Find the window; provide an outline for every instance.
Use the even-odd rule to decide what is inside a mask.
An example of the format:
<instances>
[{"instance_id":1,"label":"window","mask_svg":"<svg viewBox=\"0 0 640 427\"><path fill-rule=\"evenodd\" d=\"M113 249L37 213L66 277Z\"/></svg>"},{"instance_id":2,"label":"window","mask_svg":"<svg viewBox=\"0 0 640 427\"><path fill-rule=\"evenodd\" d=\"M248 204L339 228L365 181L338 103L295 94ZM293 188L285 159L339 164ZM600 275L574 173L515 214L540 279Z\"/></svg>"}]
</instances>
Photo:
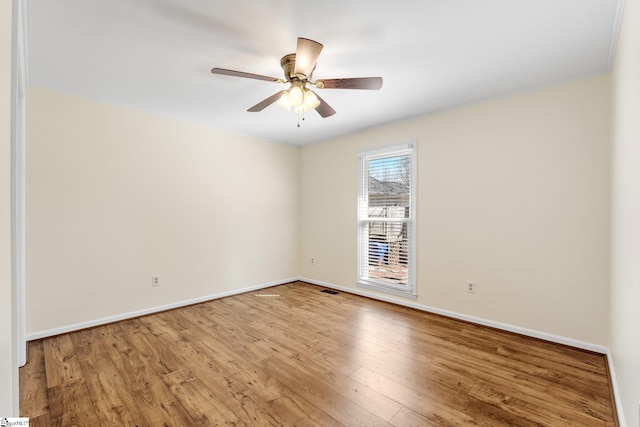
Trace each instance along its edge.
<instances>
[{"instance_id":1,"label":"window","mask_svg":"<svg viewBox=\"0 0 640 427\"><path fill-rule=\"evenodd\" d=\"M415 200L416 186L415 143L396 146L362 152L359 155L358 242L358 282L360 286L403 296L416 297L415 272Z\"/></svg>"}]
</instances>

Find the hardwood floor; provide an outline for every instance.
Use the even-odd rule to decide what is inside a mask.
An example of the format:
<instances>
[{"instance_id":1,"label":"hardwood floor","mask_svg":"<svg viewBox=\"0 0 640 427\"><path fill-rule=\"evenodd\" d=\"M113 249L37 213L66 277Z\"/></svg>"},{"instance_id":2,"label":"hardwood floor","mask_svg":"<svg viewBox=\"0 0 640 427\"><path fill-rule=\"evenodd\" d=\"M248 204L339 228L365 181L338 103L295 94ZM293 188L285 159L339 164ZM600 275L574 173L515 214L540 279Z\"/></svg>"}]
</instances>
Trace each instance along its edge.
<instances>
[{"instance_id":1,"label":"hardwood floor","mask_svg":"<svg viewBox=\"0 0 640 427\"><path fill-rule=\"evenodd\" d=\"M29 343L29 363L20 370L21 416L30 417L30 426L197 426L220 425L273 426L432 426L466 425L497 426L616 426L605 356L488 328L345 293L334 295L321 292L322 288L302 283L293 283L36 341Z\"/></svg>"}]
</instances>

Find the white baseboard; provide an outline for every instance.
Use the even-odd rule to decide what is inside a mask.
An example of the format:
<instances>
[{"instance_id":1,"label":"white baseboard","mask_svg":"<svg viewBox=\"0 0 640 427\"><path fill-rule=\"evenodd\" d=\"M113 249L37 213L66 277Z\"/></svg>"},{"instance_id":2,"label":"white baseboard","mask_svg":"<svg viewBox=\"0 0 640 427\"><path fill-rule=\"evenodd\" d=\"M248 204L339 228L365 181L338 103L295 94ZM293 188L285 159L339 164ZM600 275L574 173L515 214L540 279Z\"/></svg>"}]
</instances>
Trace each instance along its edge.
<instances>
[{"instance_id":1,"label":"white baseboard","mask_svg":"<svg viewBox=\"0 0 640 427\"><path fill-rule=\"evenodd\" d=\"M611 383L614 397L616 413L617 412L619 427L627 427L624 415L621 398L614 367L613 359L610 351L607 351L606 355Z\"/></svg>"},{"instance_id":2,"label":"white baseboard","mask_svg":"<svg viewBox=\"0 0 640 427\"><path fill-rule=\"evenodd\" d=\"M619 391L612 358L608 348L603 346L507 324L436 308L374 293L324 282L302 277L294 277L244 288L177 302L160 306L130 312L65 326L31 333L26 335L26 340L30 341L93 327L150 314L235 295L258 290L297 281L301 281L320 286L413 308L477 324L570 346L606 355L611 379L616 408L620 427L626 427Z\"/></svg>"},{"instance_id":3,"label":"white baseboard","mask_svg":"<svg viewBox=\"0 0 640 427\"><path fill-rule=\"evenodd\" d=\"M388 296L385 296L359 289L351 288L301 277L298 280L312 284L363 296L383 301L401 305L436 314L498 329L553 342L602 354L608 354L608 347L547 333L481 318L451 311L428 306L409 301L403 300Z\"/></svg>"},{"instance_id":4,"label":"white baseboard","mask_svg":"<svg viewBox=\"0 0 640 427\"><path fill-rule=\"evenodd\" d=\"M573 347L606 355L614 398L616 410L620 427L627 427L622 406L620 392L618 386L612 357L608 347L569 338L498 322L419 304L413 302L377 294L364 290L351 288L306 278L300 277L298 280L323 287L342 291L400 305L457 319L502 330L540 339Z\"/></svg>"},{"instance_id":5,"label":"white baseboard","mask_svg":"<svg viewBox=\"0 0 640 427\"><path fill-rule=\"evenodd\" d=\"M185 306L248 292L297 281L301 281L320 286L396 304L461 320L498 329L591 351L602 354L608 355L607 347L569 338L538 331L468 315L424 305L359 289L346 287L303 277L294 277L230 291L205 296L135 311L115 315L60 327L26 334L26 340L30 341L110 323Z\"/></svg>"},{"instance_id":6,"label":"white baseboard","mask_svg":"<svg viewBox=\"0 0 640 427\"><path fill-rule=\"evenodd\" d=\"M31 333L26 335L26 340L30 341L89 328L132 318L186 306L217 299L230 296L262 289L274 286L297 281L299 279L294 277L235 290L205 296L164 305L115 315L56 328Z\"/></svg>"}]
</instances>

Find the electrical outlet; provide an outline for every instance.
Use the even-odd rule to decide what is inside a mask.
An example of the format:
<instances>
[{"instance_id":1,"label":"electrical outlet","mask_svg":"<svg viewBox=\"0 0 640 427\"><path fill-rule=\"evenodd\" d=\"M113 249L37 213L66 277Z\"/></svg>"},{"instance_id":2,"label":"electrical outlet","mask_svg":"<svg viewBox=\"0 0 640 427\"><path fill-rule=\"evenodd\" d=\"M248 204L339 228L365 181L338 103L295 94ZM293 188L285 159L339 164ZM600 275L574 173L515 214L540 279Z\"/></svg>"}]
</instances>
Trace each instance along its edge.
<instances>
[{"instance_id":1,"label":"electrical outlet","mask_svg":"<svg viewBox=\"0 0 640 427\"><path fill-rule=\"evenodd\" d=\"M475 293L476 291L476 286L474 281L467 281L467 292L470 293Z\"/></svg>"},{"instance_id":2,"label":"electrical outlet","mask_svg":"<svg viewBox=\"0 0 640 427\"><path fill-rule=\"evenodd\" d=\"M315 258L313 257L310 258L310 262L313 266L315 263Z\"/></svg>"},{"instance_id":3,"label":"electrical outlet","mask_svg":"<svg viewBox=\"0 0 640 427\"><path fill-rule=\"evenodd\" d=\"M160 284L160 275L152 275L152 286L159 286Z\"/></svg>"}]
</instances>

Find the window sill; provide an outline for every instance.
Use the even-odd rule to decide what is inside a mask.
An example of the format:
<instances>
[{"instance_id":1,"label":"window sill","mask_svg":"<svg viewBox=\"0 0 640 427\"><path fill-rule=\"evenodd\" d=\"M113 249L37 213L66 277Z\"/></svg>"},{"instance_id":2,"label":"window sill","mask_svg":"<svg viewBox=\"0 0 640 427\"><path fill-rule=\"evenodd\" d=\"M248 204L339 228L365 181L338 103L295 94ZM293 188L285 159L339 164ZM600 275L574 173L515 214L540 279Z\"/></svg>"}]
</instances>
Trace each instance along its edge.
<instances>
[{"instance_id":1,"label":"window sill","mask_svg":"<svg viewBox=\"0 0 640 427\"><path fill-rule=\"evenodd\" d=\"M376 291L406 298L411 299L417 299L417 294L413 292L409 291L405 291L397 288L380 284L374 284L370 282L361 281L357 281L356 283L358 287Z\"/></svg>"}]
</instances>

